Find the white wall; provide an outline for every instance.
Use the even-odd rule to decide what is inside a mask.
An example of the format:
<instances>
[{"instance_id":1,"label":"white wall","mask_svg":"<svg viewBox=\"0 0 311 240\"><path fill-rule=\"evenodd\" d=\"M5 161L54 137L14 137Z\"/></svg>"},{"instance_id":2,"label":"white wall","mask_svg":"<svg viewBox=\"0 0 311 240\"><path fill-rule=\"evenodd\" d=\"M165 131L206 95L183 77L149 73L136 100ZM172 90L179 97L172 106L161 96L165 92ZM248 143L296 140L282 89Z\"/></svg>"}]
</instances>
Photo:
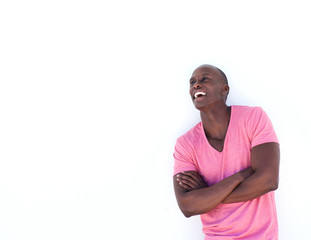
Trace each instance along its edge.
<instances>
[{"instance_id":1,"label":"white wall","mask_svg":"<svg viewBox=\"0 0 311 240\"><path fill-rule=\"evenodd\" d=\"M309 66L311 53L309 24L311 19L307 1L103 1L1 1L0 6L0 183L0 240L79 239L180 239L203 239L199 217L185 219L177 207L172 187L173 149L176 139L200 120L198 113L194 108L188 95L188 80L194 68L203 63L215 64L227 74L231 87L228 104L254 105L261 106L266 110L273 122L281 143L282 157L279 188L276 193L280 230L280 240L305 239L309 234L309 218L311 210L308 200L309 192L310 147Z\"/></svg>"}]
</instances>

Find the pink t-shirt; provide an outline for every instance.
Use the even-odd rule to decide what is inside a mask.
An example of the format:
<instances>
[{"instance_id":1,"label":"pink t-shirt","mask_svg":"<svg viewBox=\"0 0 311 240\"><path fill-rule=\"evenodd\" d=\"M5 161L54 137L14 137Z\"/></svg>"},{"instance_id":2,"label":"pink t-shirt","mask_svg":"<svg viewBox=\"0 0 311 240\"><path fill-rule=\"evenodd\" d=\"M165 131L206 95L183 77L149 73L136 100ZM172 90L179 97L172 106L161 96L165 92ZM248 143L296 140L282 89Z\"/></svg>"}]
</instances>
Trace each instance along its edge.
<instances>
[{"instance_id":1,"label":"pink t-shirt","mask_svg":"<svg viewBox=\"0 0 311 240\"><path fill-rule=\"evenodd\" d=\"M209 186L250 166L250 152L251 148L257 145L269 142L279 142L273 128L272 124L267 115L260 107L231 106L231 116L227 132L225 139L223 151L219 152L210 145L205 135L202 123L199 123L184 135L178 138L175 146L174 159L174 175L183 171L188 171L193 170L198 172ZM201 215L205 240L212 239L230 240L235 239L268 240L274 240L278 239L278 229L276 209L275 205L274 192L270 192L260 197L246 202L226 204L221 204L211 211Z\"/></svg>"}]
</instances>

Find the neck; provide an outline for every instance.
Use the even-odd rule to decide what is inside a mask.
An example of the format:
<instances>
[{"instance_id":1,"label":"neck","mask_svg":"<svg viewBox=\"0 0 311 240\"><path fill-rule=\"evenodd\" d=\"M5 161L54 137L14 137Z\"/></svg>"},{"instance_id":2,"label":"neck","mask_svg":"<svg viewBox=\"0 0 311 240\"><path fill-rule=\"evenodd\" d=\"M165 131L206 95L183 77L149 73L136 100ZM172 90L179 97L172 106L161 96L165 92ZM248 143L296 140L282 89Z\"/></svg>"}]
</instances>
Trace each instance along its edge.
<instances>
[{"instance_id":1,"label":"neck","mask_svg":"<svg viewBox=\"0 0 311 240\"><path fill-rule=\"evenodd\" d=\"M229 124L231 112L231 108L229 107L224 103L213 107L200 111L201 118L205 132L205 133L208 138L223 139L224 139Z\"/></svg>"}]
</instances>

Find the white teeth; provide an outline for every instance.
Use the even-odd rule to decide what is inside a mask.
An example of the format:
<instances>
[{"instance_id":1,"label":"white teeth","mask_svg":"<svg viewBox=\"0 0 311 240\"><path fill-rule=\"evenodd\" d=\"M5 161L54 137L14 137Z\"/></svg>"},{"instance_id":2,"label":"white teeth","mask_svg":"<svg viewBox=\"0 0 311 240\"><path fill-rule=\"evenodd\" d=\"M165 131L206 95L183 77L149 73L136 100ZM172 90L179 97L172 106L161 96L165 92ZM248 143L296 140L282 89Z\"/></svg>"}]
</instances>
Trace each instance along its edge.
<instances>
[{"instance_id":1,"label":"white teeth","mask_svg":"<svg viewBox=\"0 0 311 240\"><path fill-rule=\"evenodd\" d=\"M205 95L207 94L203 92L196 92L194 95L195 99L196 98L200 95L206 96Z\"/></svg>"}]
</instances>

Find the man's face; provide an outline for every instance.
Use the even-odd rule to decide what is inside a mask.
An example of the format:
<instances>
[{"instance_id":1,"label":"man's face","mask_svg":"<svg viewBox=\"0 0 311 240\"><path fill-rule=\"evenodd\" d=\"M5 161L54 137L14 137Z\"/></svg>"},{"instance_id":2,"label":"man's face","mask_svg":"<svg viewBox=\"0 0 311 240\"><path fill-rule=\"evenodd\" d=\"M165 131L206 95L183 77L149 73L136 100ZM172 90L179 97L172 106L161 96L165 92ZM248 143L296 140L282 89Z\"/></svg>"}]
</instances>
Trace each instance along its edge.
<instances>
[{"instance_id":1,"label":"man's face","mask_svg":"<svg viewBox=\"0 0 311 240\"><path fill-rule=\"evenodd\" d=\"M224 103L224 91L229 89L224 86L228 86L224 82L218 70L212 66L205 66L205 65L198 68L194 71L190 80L190 94L193 102L196 108L200 110L213 104L219 103L220 102Z\"/></svg>"}]
</instances>

